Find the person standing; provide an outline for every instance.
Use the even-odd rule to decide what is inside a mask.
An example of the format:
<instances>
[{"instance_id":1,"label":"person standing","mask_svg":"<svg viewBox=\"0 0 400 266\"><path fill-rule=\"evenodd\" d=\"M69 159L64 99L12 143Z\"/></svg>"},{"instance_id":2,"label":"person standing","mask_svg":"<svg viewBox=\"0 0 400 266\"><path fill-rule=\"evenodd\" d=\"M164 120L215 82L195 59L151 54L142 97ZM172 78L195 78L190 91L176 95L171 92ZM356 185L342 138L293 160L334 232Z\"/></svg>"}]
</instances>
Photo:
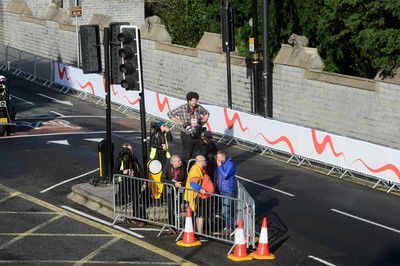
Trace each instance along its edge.
<instances>
[{"instance_id":1,"label":"person standing","mask_svg":"<svg viewBox=\"0 0 400 266\"><path fill-rule=\"evenodd\" d=\"M150 153L149 158L152 160L159 160L164 167L167 161L171 156L169 150L169 142L173 141L173 137L170 131L169 127L162 122L151 123L152 132L150 136Z\"/></svg>"},{"instance_id":2,"label":"person standing","mask_svg":"<svg viewBox=\"0 0 400 266\"><path fill-rule=\"evenodd\" d=\"M215 171L216 165L216 157L218 149L217 145L213 142L213 136L211 132L206 130L203 134L203 141L201 154L204 155L207 161L206 171L207 173L210 177L214 184L217 184L216 179Z\"/></svg>"},{"instance_id":3,"label":"person standing","mask_svg":"<svg viewBox=\"0 0 400 266\"><path fill-rule=\"evenodd\" d=\"M231 215L232 211L231 210L232 206L231 201L233 200L225 197L235 198L236 188L235 180L236 182L235 172L236 168L231 158L228 158L226 152L221 150L217 152L217 178L219 193L220 195L225 196L222 200L222 214L225 221L225 228L222 234L229 235L232 230L232 219Z\"/></svg>"},{"instance_id":4,"label":"person standing","mask_svg":"<svg viewBox=\"0 0 400 266\"><path fill-rule=\"evenodd\" d=\"M210 113L201 105L197 104L199 97L198 93L194 92L188 92L186 96L187 103L180 106L174 109L169 111L167 114L170 119L177 123L181 126L182 155L182 158L187 165L189 160L194 158L201 153L202 141L201 135L203 127L203 125L208 121Z\"/></svg>"},{"instance_id":5,"label":"person standing","mask_svg":"<svg viewBox=\"0 0 400 266\"><path fill-rule=\"evenodd\" d=\"M197 155L196 158L195 164L191 167L187 177L186 188L189 190L185 190L184 196L184 200L188 202L190 207L192 211L196 212L196 225L197 233L203 234L204 223L207 219L211 212L211 203L208 199L212 196L206 193L214 193L214 186L210 178L205 170L206 164L207 163L205 157L202 155ZM200 235L199 239L202 243L208 241L208 239Z\"/></svg>"},{"instance_id":6,"label":"person standing","mask_svg":"<svg viewBox=\"0 0 400 266\"><path fill-rule=\"evenodd\" d=\"M186 180L187 175L186 170L183 165L181 159L179 155L172 155L169 162L165 164L162 170L161 181L164 183L168 183L173 185L177 189L185 186ZM173 191L172 191L171 187L167 187L167 198L168 214L169 224L174 226L175 216L175 211L173 207L174 205Z\"/></svg>"},{"instance_id":7,"label":"person standing","mask_svg":"<svg viewBox=\"0 0 400 266\"><path fill-rule=\"evenodd\" d=\"M133 215L139 217L139 218L144 217L144 210L143 203L140 207L139 197L141 193L144 189L146 183L140 185L139 180L134 180L130 178L126 177L118 177L118 191L115 198L116 205L124 205L130 202L137 205L133 205ZM128 143L124 143L120 152L114 164L113 174L125 175L133 177L145 177L144 173L143 168L140 164L136 156L134 155L132 145ZM146 224L142 221L138 221L140 226L144 226ZM132 222L137 223L134 219Z\"/></svg>"}]
</instances>

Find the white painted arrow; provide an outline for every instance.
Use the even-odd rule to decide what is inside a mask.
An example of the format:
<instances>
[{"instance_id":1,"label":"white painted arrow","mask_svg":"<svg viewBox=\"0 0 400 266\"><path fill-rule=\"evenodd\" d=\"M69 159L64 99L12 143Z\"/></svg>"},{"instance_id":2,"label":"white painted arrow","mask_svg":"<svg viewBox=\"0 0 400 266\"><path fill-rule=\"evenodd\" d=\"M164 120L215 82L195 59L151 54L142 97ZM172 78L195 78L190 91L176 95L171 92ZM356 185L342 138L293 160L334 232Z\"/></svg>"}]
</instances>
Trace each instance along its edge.
<instances>
[{"instance_id":1,"label":"white painted arrow","mask_svg":"<svg viewBox=\"0 0 400 266\"><path fill-rule=\"evenodd\" d=\"M53 101L54 102L66 105L73 106L73 104L69 101L62 101L46 95L39 93L37 93L37 95L47 98Z\"/></svg>"},{"instance_id":2,"label":"white painted arrow","mask_svg":"<svg viewBox=\"0 0 400 266\"><path fill-rule=\"evenodd\" d=\"M69 145L69 144L68 140L57 140L53 141L47 141L46 144L51 144L51 143L55 144L68 145Z\"/></svg>"},{"instance_id":3,"label":"white painted arrow","mask_svg":"<svg viewBox=\"0 0 400 266\"><path fill-rule=\"evenodd\" d=\"M83 139L87 141L97 142L100 142L104 139L102 138L93 138L89 139Z\"/></svg>"}]
</instances>

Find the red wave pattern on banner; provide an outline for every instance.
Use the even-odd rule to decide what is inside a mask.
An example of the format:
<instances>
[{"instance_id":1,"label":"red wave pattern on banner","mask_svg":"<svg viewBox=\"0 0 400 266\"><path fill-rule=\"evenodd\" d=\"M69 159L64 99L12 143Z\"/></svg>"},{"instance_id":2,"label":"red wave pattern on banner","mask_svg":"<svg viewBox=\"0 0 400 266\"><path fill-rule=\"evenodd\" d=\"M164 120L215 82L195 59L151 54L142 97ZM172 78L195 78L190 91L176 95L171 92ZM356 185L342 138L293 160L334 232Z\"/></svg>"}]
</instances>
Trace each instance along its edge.
<instances>
[{"instance_id":1,"label":"red wave pattern on banner","mask_svg":"<svg viewBox=\"0 0 400 266\"><path fill-rule=\"evenodd\" d=\"M159 96L159 94L160 93L156 92L156 99L158 108L160 112L163 112L166 105L168 108L168 110L171 110L169 103L168 97L165 97L162 102Z\"/></svg>"},{"instance_id":2,"label":"red wave pattern on banner","mask_svg":"<svg viewBox=\"0 0 400 266\"><path fill-rule=\"evenodd\" d=\"M139 104L140 98L135 99L137 100L132 101L131 102L127 96L122 97L125 98L130 105L136 105L138 102Z\"/></svg>"},{"instance_id":3,"label":"red wave pattern on banner","mask_svg":"<svg viewBox=\"0 0 400 266\"><path fill-rule=\"evenodd\" d=\"M92 95L95 95L95 92L93 86L91 82L88 82L82 86L79 81L77 81L78 85L84 90L85 88L90 87L92 92Z\"/></svg>"},{"instance_id":4,"label":"red wave pattern on banner","mask_svg":"<svg viewBox=\"0 0 400 266\"><path fill-rule=\"evenodd\" d=\"M236 119L238 121L240 128L243 132L250 130L247 128L249 127L243 127L240 117L238 113L235 113L232 117L232 119L229 119L228 115L227 108L224 108L224 115L226 123L226 124L230 130L231 129L235 123Z\"/></svg>"},{"instance_id":5,"label":"red wave pattern on banner","mask_svg":"<svg viewBox=\"0 0 400 266\"><path fill-rule=\"evenodd\" d=\"M358 161L359 161L370 171L374 173L378 173L383 172L387 170L389 171L393 171L395 173L399 180L400 180L400 172L398 168L395 165L391 164L387 164L379 168L373 169L375 168L370 167L361 159L356 159L353 163L353 164Z\"/></svg>"},{"instance_id":6,"label":"red wave pattern on banner","mask_svg":"<svg viewBox=\"0 0 400 266\"><path fill-rule=\"evenodd\" d=\"M327 144L329 144L330 147L335 157L337 157L341 156L345 157L343 153L344 152L341 152L337 153L334 148L331 137L329 135L325 136L322 142L320 144L318 141L316 135L316 131L313 129L311 129L313 142L314 143L314 147L318 154L322 154L324 151Z\"/></svg>"},{"instance_id":7,"label":"red wave pattern on banner","mask_svg":"<svg viewBox=\"0 0 400 266\"><path fill-rule=\"evenodd\" d=\"M282 136L277 139L274 141L270 141L261 133L259 133L255 136L262 136L263 139L267 142L272 145L278 144L280 142L285 142L288 146L292 155L296 154L295 153L293 146L290 141L286 136Z\"/></svg>"},{"instance_id":8,"label":"red wave pattern on banner","mask_svg":"<svg viewBox=\"0 0 400 266\"><path fill-rule=\"evenodd\" d=\"M62 71L60 68L60 64L58 62L57 67L58 65L58 71L60 79L63 80L64 76L65 73L65 75L67 80L69 80L72 78L68 77L68 75L66 67L63 67Z\"/></svg>"}]
</instances>

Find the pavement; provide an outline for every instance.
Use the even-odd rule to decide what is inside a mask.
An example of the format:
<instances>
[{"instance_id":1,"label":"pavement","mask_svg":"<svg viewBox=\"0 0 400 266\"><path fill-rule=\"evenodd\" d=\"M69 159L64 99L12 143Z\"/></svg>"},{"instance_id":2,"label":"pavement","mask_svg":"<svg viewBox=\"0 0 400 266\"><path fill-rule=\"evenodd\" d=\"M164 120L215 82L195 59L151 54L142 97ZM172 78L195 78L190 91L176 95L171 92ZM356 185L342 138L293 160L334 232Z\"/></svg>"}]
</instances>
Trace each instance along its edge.
<instances>
[{"instance_id":1,"label":"pavement","mask_svg":"<svg viewBox=\"0 0 400 266\"><path fill-rule=\"evenodd\" d=\"M99 184L95 186L87 182L75 185L71 188L71 192L68 194L68 198L75 202L103 215L111 219L115 218L113 203L113 188L112 184Z\"/></svg>"}]
</instances>

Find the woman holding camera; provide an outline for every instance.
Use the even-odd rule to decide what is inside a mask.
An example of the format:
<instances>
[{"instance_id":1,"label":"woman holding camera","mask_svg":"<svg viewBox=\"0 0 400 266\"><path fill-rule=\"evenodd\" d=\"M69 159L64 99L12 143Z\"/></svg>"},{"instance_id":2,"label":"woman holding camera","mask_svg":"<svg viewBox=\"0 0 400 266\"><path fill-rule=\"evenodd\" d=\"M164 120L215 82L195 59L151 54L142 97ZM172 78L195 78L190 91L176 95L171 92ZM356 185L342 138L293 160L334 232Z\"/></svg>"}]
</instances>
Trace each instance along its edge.
<instances>
[{"instance_id":1,"label":"woman holding camera","mask_svg":"<svg viewBox=\"0 0 400 266\"><path fill-rule=\"evenodd\" d=\"M122 149L119 153L118 157L115 162L114 167L114 174L122 175L118 177L118 191L115 196L115 202L116 206L121 206L132 202L133 216L139 218L143 218L145 213L145 209L142 194L146 187L146 184L147 183L132 177L136 177L143 178L145 175L143 169L133 152L132 145L128 143L123 143ZM142 227L146 224L142 221L131 220L132 222L137 223Z\"/></svg>"},{"instance_id":2,"label":"woman holding camera","mask_svg":"<svg viewBox=\"0 0 400 266\"><path fill-rule=\"evenodd\" d=\"M150 153L149 158L152 160L159 160L164 167L167 161L171 156L169 151L169 147L168 143L173 141L173 137L170 131L169 127L162 122L151 123L152 132L150 136Z\"/></svg>"}]
</instances>

